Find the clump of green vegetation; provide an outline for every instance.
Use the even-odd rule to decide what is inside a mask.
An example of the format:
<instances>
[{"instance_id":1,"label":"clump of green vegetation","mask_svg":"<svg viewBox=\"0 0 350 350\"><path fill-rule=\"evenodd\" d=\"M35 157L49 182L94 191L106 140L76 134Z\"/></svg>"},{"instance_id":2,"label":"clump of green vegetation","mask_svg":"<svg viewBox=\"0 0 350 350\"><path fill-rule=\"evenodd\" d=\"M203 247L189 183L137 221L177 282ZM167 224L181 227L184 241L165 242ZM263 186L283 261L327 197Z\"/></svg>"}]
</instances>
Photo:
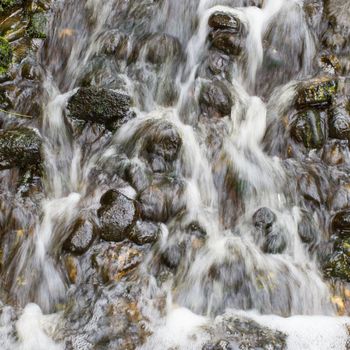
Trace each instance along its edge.
<instances>
[{"instance_id":1,"label":"clump of green vegetation","mask_svg":"<svg viewBox=\"0 0 350 350\"><path fill-rule=\"evenodd\" d=\"M29 26L27 30L28 35L32 38L38 38L42 39L46 38L47 20L44 13L37 13L33 14L30 20Z\"/></svg>"},{"instance_id":2,"label":"clump of green vegetation","mask_svg":"<svg viewBox=\"0 0 350 350\"><path fill-rule=\"evenodd\" d=\"M0 38L0 74L4 74L8 69L12 61L12 51L11 47L9 43L5 38L1 37Z\"/></svg>"},{"instance_id":3,"label":"clump of green vegetation","mask_svg":"<svg viewBox=\"0 0 350 350\"><path fill-rule=\"evenodd\" d=\"M0 0L0 13L13 6L18 2L15 0Z\"/></svg>"}]
</instances>

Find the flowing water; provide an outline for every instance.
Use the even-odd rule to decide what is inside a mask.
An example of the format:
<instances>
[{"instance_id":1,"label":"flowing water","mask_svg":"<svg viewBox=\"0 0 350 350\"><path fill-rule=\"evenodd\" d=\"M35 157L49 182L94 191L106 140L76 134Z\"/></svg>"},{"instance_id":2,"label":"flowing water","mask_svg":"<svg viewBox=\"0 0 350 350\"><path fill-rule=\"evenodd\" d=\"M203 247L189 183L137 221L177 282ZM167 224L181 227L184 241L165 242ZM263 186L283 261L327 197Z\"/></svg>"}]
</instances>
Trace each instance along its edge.
<instances>
[{"instance_id":1,"label":"flowing water","mask_svg":"<svg viewBox=\"0 0 350 350\"><path fill-rule=\"evenodd\" d=\"M337 317L330 287L322 276L315 251L303 243L298 233L298 226L306 206L296 189L297 185L278 152L283 143L283 134L274 124L293 107L298 81L316 73L314 61L318 46L317 27L308 25L302 0L267 0L263 1L223 0L127 0L61 0L54 3L49 35L40 51L42 75L42 92L40 96L43 112L40 132L43 138L44 196L40 203L40 214L27 213L21 216L22 227L31 227L31 234L24 240L7 268L6 278L10 297L22 311L16 325L17 339L10 333L11 311L2 313L0 339L1 349L65 349L64 339L69 338L72 349L96 349L84 339L84 334L108 326L103 324L103 307L94 305L84 327L73 328L69 314L57 311L67 300L70 288L63 270L60 252L75 220L87 211L96 211L101 196L108 188L107 177L126 162L144 166L143 149L145 141L166 124L176 129L182 140L181 148L167 177L179 185L178 190L167 189L171 204L182 208L181 214L171 216L161 226L161 236L139 267L144 282L138 301L152 334L138 349L200 349L209 338L204 329L225 313L249 317L263 325L286 333L288 349L346 349L348 318ZM91 84L120 91L131 96L136 117L123 125L113 135L101 138L92 131L76 136L66 119L66 103L93 69L100 71L91 77ZM204 86L214 78L207 68L209 55L215 55L208 41L210 34L209 17L216 12L224 12L238 19L245 35L241 45L244 53L216 75L215 79L224 81L234 103L229 114L221 119L201 115L200 98ZM275 229L283 240L284 251L273 255L261 249L263 236L251 222L254 213L261 207L270 208L276 215ZM150 63L148 33L164 33L178 40L169 42L161 63ZM180 244L183 248L176 271L162 277L162 284L157 279L162 273L159 263L160 256ZM115 37L123 53L113 62L102 54L111 33L126 33ZM266 47L276 48L284 60L276 69L267 73L265 67ZM198 231L206 233L205 239L190 236L184 231L194 222ZM320 226L316 244L324 238L321 214L308 209ZM130 197L137 198L136 190L123 181L118 188ZM155 305L159 297L165 301L161 312ZM129 59L140 44L136 59Z\"/></svg>"}]
</instances>

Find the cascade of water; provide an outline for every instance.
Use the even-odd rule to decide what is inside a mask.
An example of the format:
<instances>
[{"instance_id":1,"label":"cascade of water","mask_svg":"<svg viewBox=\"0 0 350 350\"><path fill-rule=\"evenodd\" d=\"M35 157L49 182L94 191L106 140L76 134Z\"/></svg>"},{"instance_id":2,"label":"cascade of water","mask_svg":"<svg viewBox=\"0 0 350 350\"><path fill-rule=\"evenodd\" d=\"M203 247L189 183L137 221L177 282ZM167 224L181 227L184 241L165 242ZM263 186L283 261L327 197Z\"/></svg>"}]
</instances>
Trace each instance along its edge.
<instances>
[{"instance_id":1,"label":"cascade of water","mask_svg":"<svg viewBox=\"0 0 350 350\"><path fill-rule=\"evenodd\" d=\"M143 221L160 221L160 240L148 252L140 269L148 287L141 292L139 303L155 333L140 348L144 350L165 348L200 349L211 338L206 329L218 323L222 314L243 315L292 335L288 345L293 350L309 338L304 335L298 344L297 335L302 331L294 326L294 317L280 323L280 316L309 315L336 316L329 288L322 278L314 251L305 245L298 232L302 214L298 193L292 191L284 164L277 151L283 137L279 129L279 119L289 112L296 99L297 83L293 81L269 94L286 79L278 72L268 81L264 82L267 44L299 64L298 69L288 70L288 80L312 75L317 44L304 16L302 0L233 1L203 0L154 2L145 0L139 2L106 0L68 1L57 4L52 30L42 51L42 64L45 70L41 134L43 139L44 199L32 235L25 240L13 258L8 273L11 286L10 295L25 309L16 326L20 341L15 346L19 349L33 349L42 341L48 349L62 348L47 337L41 323L55 323L58 318L42 315L35 302L46 312L57 310L58 304L65 301L68 282L60 265L58 256L75 223L87 209L94 211L110 199L102 196L107 189L118 190L129 200L137 200ZM67 120L67 103L85 82L87 66L94 64L96 59L106 59L106 41L119 23L125 32L123 56L113 67L121 90L133 97L133 117L112 135L108 129L95 147L85 147L84 137L89 139L90 121L80 129ZM219 59L219 74L206 66L213 56L213 35L217 29L208 24L215 14L228 16L239 24L231 32L220 22L226 34L242 35L239 55L223 51ZM321 318L324 327L331 326L335 336L322 346L344 345L346 320ZM122 15L136 13L139 5L142 10L157 6L149 20L128 22ZM141 189L129 180L133 188L124 181L132 165L145 174ZM156 219L145 214L144 193L151 197L158 214ZM203 97L206 86L215 86L228 94ZM160 312L151 302L165 295L166 300ZM98 264L98 252L87 259L94 269ZM163 141L165 150L156 154L158 143ZM123 273L115 273L112 284L123 277ZM118 264L122 265L127 258L117 255ZM274 156L264 151L264 140L271 152ZM289 38L288 46L283 43L283 35ZM31 327L35 328L34 337L29 336ZM288 64L280 64L282 74ZM100 85L93 79L87 85ZM157 42L165 46L155 49ZM225 59L230 62L223 70ZM291 34L291 25L297 26ZM341 341L334 340L339 333ZM265 225L266 217L272 221Z\"/></svg>"}]
</instances>

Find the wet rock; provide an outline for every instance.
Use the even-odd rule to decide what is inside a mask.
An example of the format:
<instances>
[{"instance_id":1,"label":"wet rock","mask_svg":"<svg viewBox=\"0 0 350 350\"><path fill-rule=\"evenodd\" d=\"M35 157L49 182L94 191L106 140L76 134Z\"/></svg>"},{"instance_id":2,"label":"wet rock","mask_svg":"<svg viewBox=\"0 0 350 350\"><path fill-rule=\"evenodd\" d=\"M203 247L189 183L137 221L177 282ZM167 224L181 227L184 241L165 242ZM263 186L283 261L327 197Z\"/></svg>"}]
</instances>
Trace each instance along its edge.
<instances>
[{"instance_id":1,"label":"wet rock","mask_svg":"<svg viewBox=\"0 0 350 350\"><path fill-rule=\"evenodd\" d=\"M330 78L325 77L316 79L302 83L298 90L296 104L298 108L311 107L326 107L330 105L337 91L338 85L338 81Z\"/></svg>"},{"instance_id":2,"label":"wet rock","mask_svg":"<svg viewBox=\"0 0 350 350\"><path fill-rule=\"evenodd\" d=\"M71 117L75 119L103 124L110 129L115 129L135 116L130 110L130 97L126 95L108 89L92 87L86 87L84 88L79 88L76 94L71 97L68 102L68 109Z\"/></svg>"},{"instance_id":3,"label":"wet rock","mask_svg":"<svg viewBox=\"0 0 350 350\"><path fill-rule=\"evenodd\" d=\"M244 45L244 41L241 35L234 31L228 30L219 30L211 33L210 36L211 46L214 48L219 50L229 55L234 56L238 56L243 51Z\"/></svg>"},{"instance_id":4,"label":"wet rock","mask_svg":"<svg viewBox=\"0 0 350 350\"><path fill-rule=\"evenodd\" d=\"M175 161L180 151L182 144L182 140L180 135L175 126L169 123L163 123L154 126L150 135L145 139L144 146L145 156L154 172L163 172L169 169L167 163Z\"/></svg>"},{"instance_id":5,"label":"wet rock","mask_svg":"<svg viewBox=\"0 0 350 350\"><path fill-rule=\"evenodd\" d=\"M143 191L150 186L151 182L151 178L152 174L151 170L144 166L138 163L132 163L126 168L125 173L125 180L129 182L131 186L133 186L138 192L142 192Z\"/></svg>"},{"instance_id":6,"label":"wet rock","mask_svg":"<svg viewBox=\"0 0 350 350\"><path fill-rule=\"evenodd\" d=\"M101 205L97 212L99 219L99 229L101 237L105 240L110 241L121 241L127 238L137 219L138 215L138 211L135 202L121 193L115 190L109 190L102 196L100 201Z\"/></svg>"},{"instance_id":7,"label":"wet rock","mask_svg":"<svg viewBox=\"0 0 350 350\"><path fill-rule=\"evenodd\" d=\"M342 164L350 159L350 157L348 145L348 140L330 140L324 145L322 153L322 160L327 164L331 166L336 166Z\"/></svg>"},{"instance_id":8,"label":"wet rock","mask_svg":"<svg viewBox=\"0 0 350 350\"><path fill-rule=\"evenodd\" d=\"M143 220L138 220L135 225L131 231L129 235L129 239L139 245L143 245L149 243L154 243L158 239L160 232L160 226L152 222L142 221Z\"/></svg>"},{"instance_id":9,"label":"wet rock","mask_svg":"<svg viewBox=\"0 0 350 350\"><path fill-rule=\"evenodd\" d=\"M299 192L303 195L305 199L319 205L321 202L322 204L322 199L320 191L319 184L316 177L312 174L302 174L297 180Z\"/></svg>"},{"instance_id":10,"label":"wet rock","mask_svg":"<svg viewBox=\"0 0 350 350\"><path fill-rule=\"evenodd\" d=\"M182 210L184 209L185 205L182 200L182 197L185 189L183 182L175 180L159 182L154 182L151 186L141 193L139 200L141 204L141 215L144 220L158 222L164 222L173 217Z\"/></svg>"},{"instance_id":11,"label":"wet rock","mask_svg":"<svg viewBox=\"0 0 350 350\"><path fill-rule=\"evenodd\" d=\"M301 216L301 218L298 224L298 233L302 242L306 243L307 244L313 244L317 242L319 237L320 237L320 233L313 218L312 218L311 214L306 211L302 211Z\"/></svg>"},{"instance_id":12,"label":"wet rock","mask_svg":"<svg viewBox=\"0 0 350 350\"><path fill-rule=\"evenodd\" d=\"M96 256L93 256L93 266L96 267L104 282L106 283L114 281L119 281L129 274L131 274L138 265L142 262L143 256L142 248L130 242L123 242L121 243L111 243L106 247L102 247Z\"/></svg>"},{"instance_id":13,"label":"wet rock","mask_svg":"<svg viewBox=\"0 0 350 350\"><path fill-rule=\"evenodd\" d=\"M92 223L88 220L81 218L77 220L77 221L73 227L70 235L64 244L64 248L74 254L78 254L78 255L82 254L86 252L90 246L94 238L94 228Z\"/></svg>"},{"instance_id":14,"label":"wet rock","mask_svg":"<svg viewBox=\"0 0 350 350\"><path fill-rule=\"evenodd\" d=\"M204 228L197 222L192 222L192 223L188 225L187 229L189 233L190 234L195 237L201 239L205 238L207 235L207 234Z\"/></svg>"},{"instance_id":15,"label":"wet rock","mask_svg":"<svg viewBox=\"0 0 350 350\"><path fill-rule=\"evenodd\" d=\"M40 163L41 157L40 151L41 149L42 140L38 133L33 129L21 127L5 131L0 131L0 170L16 167L24 168L30 166L36 166Z\"/></svg>"},{"instance_id":16,"label":"wet rock","mask_svg":"<svg viewBox=\"0 0 350 350\"><path fill-rule=\"evenodd\" d=\"M200 92L199 101L200 107L203 114L212 117L223 117L231 114L231 110L233 103L233 99L231 93L229 89L223 81L216 80L212 82L207 82L203 84Z\"/></svg>"},{"instance_id":17,"label":"wet rock","mask_svg":"<svg viewBox=\"0 0 350 350\"><path fill-rule=\"evenodd\" d=\"M209 54L208 61L208 65L210 70L214 75L218 75L226 71L229 66L230 60L229 56L226 55L222 53L216 51L211 50Z\"/></svg>"},{"instance_id":18,"label":"wet rock","mask_svg":"<svg viewBox=\"0 0 350 350\"><path fill-rule=\"evenodd\" d=\"M182 53L182 49L181 44L178 39L168 34L164 33L160 34L156 33L143 40L141 45L137 45L134 50L130 58L131 62L135 60L143 53L145 60L152 64L159 65L169 61L176 61L181 58Z\"/></svg>"},{"instance_id":19,"label":"wet rock","mask_svg":"<svg viewBox=\"0 0 350 350\"><path fill-rule=\"evenodd\" d=\"M6 73L12 61L12 58L13 56L11 47L9 43L5 38L1 37L0 38L0 74L2 74Z\"/></svg>"},{"instance_id":20,"label":"wet rock","mask_svg":"<svg viewBox=\"0 0 350 350\"><path fill-rule=\"evenodd\" d=\"M321 66L325 72L329 74L333 74L340 73L341 69L341 65L338 59L335 55L323 55L320 60Z\"/></svg>"},{"instance_id":21,"label":"wet rock","mask_svg":"<svg viewBox=\"0 0 350 350\"><path fill-rule=\"evenodd\" d=\"M152 36L148 41L147 46L146 59L150 62L154 64L161 64L165 62L169 59L174 59L181 55L181 45L178 39L170 35L166 34L157 34Z\"/></svg>"},{"instance_id":22,"label":"wet rock","mask_svg":"<svg viewBox=\"0 0 350 350\"><path fill-rule=\"evenodd\" d=\"M350 282L350 258L344 251L340 250L333 253L329 258L327 262L324 267L324 272L327 277L339 278L346 281ZM346 251L349 251L350 246L350 242L346 242L345 247Z\"/></svg>"},{"instance_id":23,"label":"wet rock","mask_svg":"<svg viewBox=\"0 0 350 350\"><path fill-rule=\"evenodd\" d=\"M345 184L341 186L330 192L330 197L328 201L328 206L333 212L342 210L350 207L350 184Z\"/></svg>"},{"instance_id":24,"label":"wet rock","mask_svg":"<svg viewBox=\"0 0 350 350\"><path fill-rule=\"evenodd\" d=\"M153 220L159 222L165 222L169 217L167 212L166 199L166 195L159 187L155 186L151 186L144 191L143 191L140 197L141 209L142 217L147 220Z\"/></svg>"},{"instance_id":25,"label":"wet rock","mask_svg":"<svg viewBox=\"0 0 350 350\"><path fill-rule=\"evenodd\" d=\"M269 234L267 233L271 232L272 227L276 220L276 215L268 208L264 207L259 209L254 213L253 218L253 223L255 227L262 231L265 234Z\"/></svg>"},{"instance_id":26,"label":"wet rock","mask_svg":"<svg viewBox=\"0 0 350 350\"><path fill-rule=\"evenodd\" d=\"M309 110L304 112L299 113L296 120L292 126L291 133L294 139L299 143L303 143L306 148L321 148L325 141L325 126L323 121L319 112L315 110Z\"/></svg>"},{"instance_id":27,"label":"wet rock","mask_svg":"<svg viewBox=\"0 0 350 350\"><path fill-rule=\"evenodd\" d=\"M183 253L180 245L176 244L174 244L170 246L162 253L161 257L163 263L170 268L175 269L179 266Z\"/></svg>"},{"instance_id":28,"label":"wet rock","mask_svg":"<svg viewBox=\"0 0 350 350\"><path fill-rule=\"evenodd\" d=\"M265 241L262 247L262 251L266 253L273 254L281 254L286 249L287 245L284 235L276 230L273 230L275 231L269 233L265 238Z\"/></svg>"},{"instance_id":29,"label":"wet rock","mask_svg":"<svg viewBox=\"0 0 350 350\"><path fill-rule=\"evenodd\" d=\"M267 328L248 318L227 313L222 316L216 318L214 326L211 327L212 340L203 346L202 350L216 350L251 349L266 349L282 350L287 349L286 341L287 337L284 333Z\"/></svg>"},{"instance_id":30,"label":"wet rock","mask_svg":"<svg viewBox=\"0 0 350 350\"><path fill-rule=\"evenodd\" d=\"M110 55L114 55L117 59L125 59L127 55L128 43L128 38L126 34L121 32L118 30L111 30L107 35L104 41L103 46L103 52Z\"/></svg>"},{"instance_id":31,"label":"wet rock","mask_svg":"<svg viewBox=\"0 0 350 350\"><path fill-rule=\"evenodd\" d=\"M332 225L331 223L332 231L333 233L337 234L337 236L344 238L350 237L350 209L346 209L336 213L332 220Z\"/></svg>"},{"instance_id":32,"label":"wet rock","mask_svg":"<svg viewBox=\"0 0 350 350\"><path fill-rule=\"evenodd\" d=\"M329 135L334 138L350 140L350 116L348 112L347 112L345 108L336 108L331 112L331 116L329 120Z\"/></svg>"},{"instance_id":33,"label":"wet rock","mask_svg":"<svg viewBox=\"0 0 350 350\"><path fill-rule=\"evenodd\" d=\"M235 17L231 14L223 12L215 12L209 17L208 24L211 28L216 29L229 29L233 32L239 33L240 29L240 24L241 26L239 19Z\"/></svg>"}]
</instances>

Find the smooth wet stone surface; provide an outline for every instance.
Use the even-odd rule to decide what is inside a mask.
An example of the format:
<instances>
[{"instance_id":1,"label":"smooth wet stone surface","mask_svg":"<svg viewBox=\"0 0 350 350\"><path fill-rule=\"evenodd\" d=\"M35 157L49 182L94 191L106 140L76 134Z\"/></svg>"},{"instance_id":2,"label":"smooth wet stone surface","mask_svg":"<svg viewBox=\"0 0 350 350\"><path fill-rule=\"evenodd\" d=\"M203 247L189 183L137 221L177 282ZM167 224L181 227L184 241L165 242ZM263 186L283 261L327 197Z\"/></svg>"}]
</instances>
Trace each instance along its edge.
<instances>
[{"instance_id":1,"label":"smooth wet stone surface","mask_svg":"<svg viewBox=\"0 0 350 350\"><path fill-rule=\"evenodd\" d=\"M130 231L136 222L138 215L138 211L135 202L118 191L110 190L103 195L100 200L101 206L98 210L99 224L99 231L102 238L108 241L121 241L128 237Z\"/></svg>"}]
</instances>

